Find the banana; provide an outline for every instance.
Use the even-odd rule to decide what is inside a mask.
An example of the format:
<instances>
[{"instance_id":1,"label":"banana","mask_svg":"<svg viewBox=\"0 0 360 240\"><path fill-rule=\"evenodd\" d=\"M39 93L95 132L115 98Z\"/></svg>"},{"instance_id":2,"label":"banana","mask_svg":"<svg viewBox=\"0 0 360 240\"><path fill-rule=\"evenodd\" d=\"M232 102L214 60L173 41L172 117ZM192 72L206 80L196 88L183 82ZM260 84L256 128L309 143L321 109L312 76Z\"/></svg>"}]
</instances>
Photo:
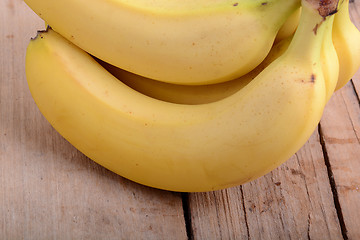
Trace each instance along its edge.
<instances>
[{"instance_id":1,"label":"banana","mask_svg":"<svg viewBox=\"0 0 360 240\"><path fill-rule=\"evenodd\" d=\"M194 86L173 84L162 82L147 78L131 73L100 60L101 59L96 59L102 66L118 79L135 90L153 98L169 102L183 104L203 104L217 101L233 94L243 88L261 72L267 66L276 59L283 54L290 44L292 37L289 37L276 44L262 63L249 73L237 79L222 83L206 85L200 85Z\"/></svg>"},{"instance_id":2,"label":"banana","mask_svg":"<svg viewBox=\"0 0 360 240\"><path fill-rule=\"evenodd\" d=\"M300 0L245 0L241 1L225 0L204 0L190 1L178 0L174 1L162 0L149 1L145 0L114 0L110 1L96 0L24 0L27 4L57 32L81 48L100 59L125 70L153 79L165 82L189 85L198 85L218 83L237 78L251 71L266 57L273 43L279 29L285 21L300 5Z\"/></svg>"},{"instance_id":3,"label":"banana","mask_svg":"<svg viewBox=\"0 0 360 240\"><path fill-rule=\"evenodd\" d=\"M324 77L326 88L326 101L329 101L335 90L337 85L340 74L340 64L337 52L333 43L333 26L335 15L328 16L330 24L328 24L325 31L324 42L322 46L322 53L321 58Z\"/></svg>"},{"instance_id":4,"label":"banana","mask_svg":"<svg viewBox=\"0 0 360 240\"><path fill-rule=\"evenodd\" d=\"M340 4L339 11L335 17L333 29L333 39L334 45L339 57L340 70L338 82L335 90L338 90L344 86L353 76L360 67L360 32L352 22L349 15L349 0L340 0Z\"/></svg>"},{"instance_id":5,"label":"banana","mask_svg":"<svg viewBox=\"0 0 360 240\"><path fill-rule=\"evenodd\" d=\"M349 0L341 0L339 3L340 6L338 12L335 17L333 29L332 33L333 37L333 42L339 61L340 68L338 76L337 84L335 88L335 92L347 84L353 76L360 67L360 47L358 43L360 42L360 33L356 26L352 22L350 18L349 11ZM293 16L285 23L283 28L286 28L286 25L296 24L294 16ZM282 35L282 31L287 31L285 30L280 30L277 38L281 39ZM336 73L330 73L328 77L336 76ZM333 54L335 58L335 53L331 50L329 54ZM330 71L332 69L337 69L329 67ZM333 47L329 47L330 50Z\"/></svg>"},{"instance_id":6,"label":"banana","mask_svg":"<svg viewBox=\"0 0 360 240\"><path fill-rule=\"evenodd\" d=\"M289 37L293 35L296 30L297 26L298 26L301 13L301 8L299 7L296 11L295 10L282 26L279 30L275 39L275 42L278 42Z\"/></svg>"},{"instance_id":7,"label":"banana","mask_svg":"<svg viewBox=\"0 0 360 240\"><path fill-rule=\"evenodd\" d=\"M128 72L98 59L96 59L102 66L118 79L135 90L153 98L169 102L183 104L201 104L214 102L229 96L243 88L263 70L267 66L285 52L291 42L292 36L291 36L275 44L268 55L262 63L249 73L237 79L217 84L193 86L181 85L166 83L147 78ZM339 74L339 63L336 51L332 42L332 24L329 24L326 30L325 38L329 38L324 43L322 47L321 58L326 88L326 99L329 100L335 89ZM329 21L333 22L335 16L331 16Z\"/></svg>"},{"instance_id":8,"label":"banana","mask_svg":"<svg viewBox=\"0 0 360 240\"><path fill-rule=\"evenodd\" d=\"M116 67L100 60L96 59L101 65L115 77L131 88L148 96L156 99L168 102L182 104L192 104L190 105L208 103L217 101L229 96L238 91L248 84L252 79L252 72L245 75L237 79L221 83L205 85L194 85L196 86L174 84L170 83L162 82L140 76Z\"/></svg>"},{"instance_id":9,"label":"banana","mask_svg":"<svg viewBox=\"0 0 360 240\"><path fill-rule=\"evenodd\" d=\"M176 104L158 100L139 93L124 84L109 73L89 55L50 29L46 32L39 33L38 37L29 43L26 56L26 74L31 93L40 110L56 130L78 149L90 158L118 174L141 184L167 190L193 192L215 190L238 185L262 176L288 159L307 141L319 122L326 102L326 92L320 57L326 27L329 23L328 13L334 10L333 1L327 1L320 5L318 0L302 0L302 13L299 26L286 52L268 66L248 84L237 92L226 98L212 103L195 105Z\"/></svg>"}]
</instances>

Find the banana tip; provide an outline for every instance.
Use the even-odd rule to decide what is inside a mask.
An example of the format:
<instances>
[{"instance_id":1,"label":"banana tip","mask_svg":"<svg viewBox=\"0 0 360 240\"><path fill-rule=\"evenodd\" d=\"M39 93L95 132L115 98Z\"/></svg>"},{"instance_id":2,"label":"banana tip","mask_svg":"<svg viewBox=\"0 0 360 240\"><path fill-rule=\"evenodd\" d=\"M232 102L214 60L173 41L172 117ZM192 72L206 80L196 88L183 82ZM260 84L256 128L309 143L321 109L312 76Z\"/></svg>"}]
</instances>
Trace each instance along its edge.
<instances>
[{"instance_id":1,"label":"banana tip","mask_svg":"<svg viewBox=\"0 0 360 240\"><path fill-rule=\"evenodd\" d=\"M330 16L336 13L337 12L339 0L320 0L318 6L319 4L318 10L320 15L325 18L325 17Z\"/></svg>"},{"instance_id":2,"label":"banana tip","mask_svg":"<svg viewBox=\"0 0 360 240\"><path fill-rule=\"evenodd\" d=\"M38 30L35 37L32 37L31 40L36 40L38 37L42 38L42 34L48 32L51 28L48 24L45 30Z\"/></svg>"}]
</instances>

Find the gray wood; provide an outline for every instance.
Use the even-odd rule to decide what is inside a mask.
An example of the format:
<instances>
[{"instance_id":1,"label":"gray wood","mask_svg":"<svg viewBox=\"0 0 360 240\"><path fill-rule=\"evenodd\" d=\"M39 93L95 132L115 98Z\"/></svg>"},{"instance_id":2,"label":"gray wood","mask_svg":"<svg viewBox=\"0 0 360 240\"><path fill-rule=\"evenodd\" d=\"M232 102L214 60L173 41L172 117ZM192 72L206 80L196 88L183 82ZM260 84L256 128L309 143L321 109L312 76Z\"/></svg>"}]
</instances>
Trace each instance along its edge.
<instances>
[{"instance_id":1,"label":"gray wood","mask_svg":"<svg viewBox=\"0 0 360 240\"><path fill-rule=\"evenodd\" d=\"M264 177L264 178L244 186L245 200L246 198L247 213L252 239L342 239L340 226L338 221L332 196L331 186L328 181L327 169L323 160L323 156L322 147L319 140L318 132L316 131L303 148L296 153L293 157L280 167Z\"/></svg>"},{"instance_id":2,"label":"gray wood","mask_svg":"<svg viewBox=\"0 0 360 240\"><path fill-rule=\"evenodd\" d=\"M360 159L360 144L359 140L360 134L360 114L359 101L356 93L353 88L351 82L332 97L331 102L331 109L326 109L321 123L321 127L333 178L334 184L336 188L337 197L340 205L338 210L345 226L346 234L350 239L360 239ZM359 78L353 78L353 81L359 81Z\"/></svg>"}]
</instances>

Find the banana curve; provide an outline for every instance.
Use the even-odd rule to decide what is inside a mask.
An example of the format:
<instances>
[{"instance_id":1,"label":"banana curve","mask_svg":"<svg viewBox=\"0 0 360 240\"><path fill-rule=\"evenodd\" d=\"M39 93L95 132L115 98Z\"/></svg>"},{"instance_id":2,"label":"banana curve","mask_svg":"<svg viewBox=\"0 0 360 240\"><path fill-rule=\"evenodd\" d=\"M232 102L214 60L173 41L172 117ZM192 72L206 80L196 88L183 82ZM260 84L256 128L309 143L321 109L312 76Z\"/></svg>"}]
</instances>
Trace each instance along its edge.
<instances>
[{"instance_id":1,"label":"banana curve","mask_svg":"<svg viewBox=\"0 0 360 240\"><path fill-rule=\"evenodd\" d=\"M59 133L86 155L103 166L127 178L145 185L168 190L193 192L214 190L238 185L254 179L268 172L286 160L301 147L312 133L320 119L325 103L325 85L320 64L320 54L325 27L327 23L307 1L303 1L302 20L286 53L271 64L243 89L227 98L210 104L194 105L173 104L157 100L138 93L116 79L104 69L91 57L51 30L42 34L29 44L26 60L26 72L30 90L36 103L43 114ZM315 35L313 30L315 25L322 22Z\"/></svg>"},{"instance_id":2,"label":"banana curve","mask_svg":"<svg viewBox=\"0 0 360 240\"><path fill-rule=\"evenodd\" d=\"M292 35L290 37L283 39L275 44L263 62L249 73L237 79L222 83L207 85L199 85L195 86L181 85L161 82L143 77L126 71L109 64L98 59L96 59L103 67L118 79L135 90L153 98L168 102L182 104L201 104L214 102L220 100L229 96L240 90L244 87L251 81L264 69L272 62L284 53L288 47L292 39ZM326 98L328 102L334 91L339 75L339 62L337 54L333 44L332 43L332 23L329 23L326 29L325 37L326 39L322 47L321 58L325 82L327 91ZM335 16L330 16L329 22L333 22Z\"/></svg>"},{"instance_id":3,"label":"banana curve","mask_svg":"<svg viewBox=\"0 0 360 240\"><path fill-rule=\"evenodd\" d=\"M240 1L236 4L232 1L201 1L195 11L190 8L192 1L176 1L176 8L183 8L179 14L171 10L171 1L138 1L134 2L122 0L112 1L93 0L89 1L79 0L46 1L38 0L26 0L25 2L56 31L73 43L91 54L118 67L145 77L161 81L189 85L211 84L237 78L252 70L265 58L271 47L278 30L287 17L299 6L299 0L268 0L265 5L263 0L255 0ZM148 2L144 5L156 3L170 5L160 12L154 12L154 7L135 7L135 3ZM186 4L190 6L181 7Z\"/></svg>"},{"instance_id":4,"label":"banana curve","mask_svg":"<svg viewBox=\"0 0 360 240\"><path fill-rule=\"evenodd\" d=\"M126 71L109 64L98 59L96 59L103 67L118 79L135 90L153 98L169 102L181 104L203 104L217 101L229 96L237 92L247 85L252 80L267 66L285 52L291 41L292 37L287 38L282 40L275 45L261 64L249 73L239 78L225 82L216 84L191 86L187 85L181 85L162 82L140 76Z\"/></svg>"},{"instance_id":5,"label":"banana curve","mask_svg":"<svg viewBox=\"0 0 360 240\"><path fill-rule=\"evenodd\" d=\"M333 43L333 24L335 15L331 15L333 16L329 16L329 23L326 28L324 43L322 46L322 65L324 76L326 88L326 101L329 101L334 92L338 82L340 70L340 65L338 56L337 52Z\"/></svg>"},{"instance_id":6,"label":"banana curve","mask_svg":"<svg viewBox=\"0 0 360 240\"><path fill-rule=\"evenodd\" d=\"M297 26L298 26L301 13L301 7L300 7L292 13L285 22L279 30L275 39L275 43L287 38L293 35L296 30Z\"/></svg>"},{"instance_id":7,"label":"banana curve","mask_svg":"<svg viewBox=\"0 0 360 240\"><path fill-rule=\"evenodd\" d=\"M334 21L333 30L333 42L339 58L340 69L338 82L336 88L337 91L349 82L360 66L360 32L352 22L350 18L349 11L349 0L341 0L339 10L335 17Z\"/></svg>"}]
</instances>

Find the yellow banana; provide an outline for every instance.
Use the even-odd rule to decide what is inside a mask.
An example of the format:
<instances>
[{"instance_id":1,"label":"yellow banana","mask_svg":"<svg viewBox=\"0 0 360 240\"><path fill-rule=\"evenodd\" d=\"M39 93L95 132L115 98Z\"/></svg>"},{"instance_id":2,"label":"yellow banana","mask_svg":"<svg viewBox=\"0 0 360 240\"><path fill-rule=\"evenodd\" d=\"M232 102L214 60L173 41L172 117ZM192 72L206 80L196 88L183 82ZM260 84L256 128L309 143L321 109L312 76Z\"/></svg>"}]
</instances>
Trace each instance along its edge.
<instances>
[{"instance_id":1,"label":"yellow banana","mask_svg":"<svg viewBox=\"0 0 360 240\"><path fill-rule=\"evenodd\" d=\"M201 104L214 102L229 96L243 88L263 70L267 66L285 52L291 42L292 36L291 36L275 44L266 58L262 63L249 73L235 80L233 80L222 83L207 85L191 86L173 84L161 82L147 78L128 72L98 59L97 60L104 68L121 81L132 88L148 96L161 100L174 103L185 104ZM326 88L327 101L329 100L335 89L339 74L339 63L336 51L332 42L332 24L329 24L326 30L325 38L327 38L322 47L321 58ZM333 16L328 20L333 22Z\"/></svg>"},{"instance_id":2,"label":"yellow banana","mask_svg":"<svg viewBox=\"0 0 360 240\"><path fill-rule=\"evenodd\" d=\"M279 30L275 39L275 42L278 42L289 37L293 35L298 25L301 13L301 9L300 7L295 11L294 11Z\"/></svg>"},{"instance_id":3,"label":"yellow banana","mask_svg":"<svg viewBox=\"0 0 360 240\"><path fill-rule=\"evenodd\" d=\"M360 66L360 32L352 22L349 15L349 0L340 0L339 6L339 11L335 17L333 29L333 40L335 48L338 54L340 67L339 79L337 84L336 89L337 90L344 86L353 76L356 72Z\"/></svg>"},{"instance_id":4,"label":"yellow banana","mask_svg":"<svg viewBox=\"0 0 360 240\"><path fill-rule=\"evenodd\" d=\"M57 131L84 154L105 167L131 180L153 187L177 191L206 191L220 189L241 184L256 178L270 171L285 161L303 145L316 127L321 117L326 101L326 92L320 57L321 47L323 43L325 28L329 23L328 12L319 10L333 9L329 2L320 7L318 1L303 0L301 20L293 39L286 52L268 66L253 80L239 91L228 97L212 103L195 105L175 104L157 100L144 95L128 87L109 73L89 55L51 30L42 33L28 45L26 60L26 72L30 90L40 110Z\"/></svg>"},{"instance_id":5,"label":"yellow banana","mask_svg":"<svg viewBox=\"0 0 360 240\"><path fill-rule=\"evenodd\" d=\"M158 81L140 76L126 71L109 64L98 59L97 60L101 65L113 75L127 85L136 90L148 96L161 100L174 103L185 104L201 104L214 102L229 96L243 88L273 61L283 54L289 45L292 38L290 37L276 44L262 63L249 73L237 79L222 83L207 85L199 85L195 86L172 84Z\"/></svg>"},{"instance_id":6,"label":"yellow banana","mask_svg":"<svg viewBox=\"0 0 360 240\"><path fill-rule=\"evenodd\" d=\"M322 46L322 54L321 58L324 77L326 88L326 102L330 99L334 92L338 82L340 70L340 65L337 53L335 47L333 43L333 24L335 17L335 15L329 16L329 20L327 20L331 23L327 25L325 31L324 42Z\"/></svg>"},{"instance_id":7,"label":"yellow banana","mask_svg":"<svg viewBox=\"0 0 360 240\"><path fill-rule=\"evenodd\" d=\"M266 57L272 45L277 32L289 15L298 8L300 0L246 0L242 1L224 0L204 0L190 1L178 0L174 1L162 0L151 1L145 0L111 0L107 1L99 0L24 0L27 4L57 32L86 51L102 60L125 70L153 79L166 82L190 85L197 85L217 83L237 78L251 71Z\"/></svg>"},{"instance_id":8,"label":"yellow banana","mask_svg":"<svg viewBox=\"0 0 360 240\"><path fill-rule=\"evenodd\" d=\"M337 67L331 67L332 64L338 65L329 59L335 59L335 54L336 54L339 60L339 64L340 68L336 88L335 86L335 91L343 87L352 77L360 67L360 33L356 26L352 22L349 15L349 0L341 0L339 4L339 13L335 17L333 29L332 33L333 37L333 42L335 47L336 53L335 53L330 49L328 54L333 56L325 59L330 60L328 68L330 71L325 71L325 73L329 72L327 79L332 78L337 75L336 72ZM301 13L301 7L297 11L292 14L279 31L275 41L278 39L282 39L291 33L292 29L297 26L298 22L296 15ZM330 86L328 96L331 96L331 88ZM330 82L334 83L335 79L330 79ZM329 45L328 49L334 48ZM331 71L334 71L332 74Z\"/></svg>"}]
</instances>

